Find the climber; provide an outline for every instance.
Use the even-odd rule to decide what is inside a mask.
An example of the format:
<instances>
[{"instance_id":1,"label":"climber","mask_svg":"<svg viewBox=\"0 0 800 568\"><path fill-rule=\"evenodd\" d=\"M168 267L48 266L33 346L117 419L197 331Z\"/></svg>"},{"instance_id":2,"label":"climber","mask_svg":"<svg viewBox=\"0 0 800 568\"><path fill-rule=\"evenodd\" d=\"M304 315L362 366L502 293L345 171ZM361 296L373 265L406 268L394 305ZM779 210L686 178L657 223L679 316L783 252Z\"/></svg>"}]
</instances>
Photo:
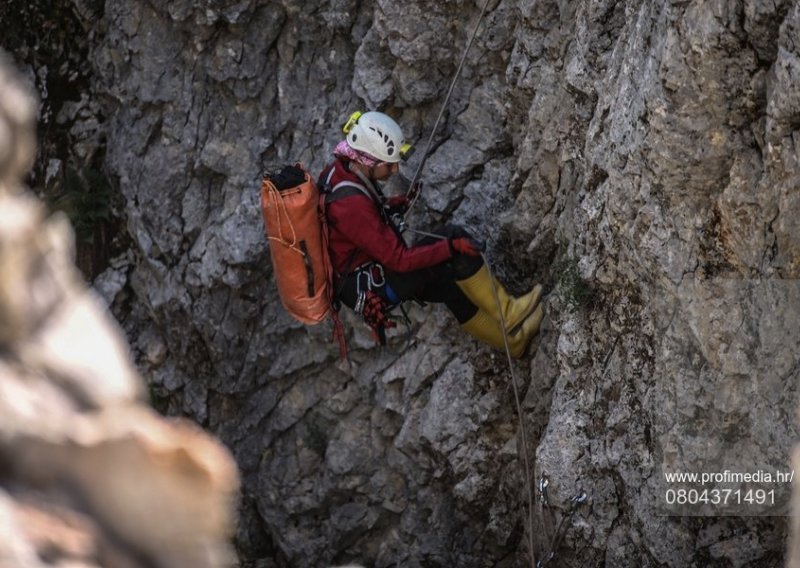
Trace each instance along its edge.
<instances>
[{"instance_id":1,"label":"climber","mask_svg":"<svg viewBox=\"0 0 800 568\"><path fill-rule=\"evenodd\" d=\"M461 227L448 225L435 232L440 238L427 237L410 247L405 244L392 217L396 214L402 215L409 200L403 195L386 199L379 184L398 172L400 161L408 152L401 129L393 119L380 112L354 113L345 126L346 138L335 147L333 163L325 168L319 178L319 186L326 192L326 209L330 232L329 250L336 278L335 289L339 300L362 315L383 342L382 328L391 326L385 311L405 300L445 303L466 333L497 349L504 349L504 343L493 286L493 280L475 240ZM520 298L511 297L499 282L494 279L512 356L520 358L539 328L543 315L540 299L542 289L539 284Z\"/></svg>"}]
</instances>

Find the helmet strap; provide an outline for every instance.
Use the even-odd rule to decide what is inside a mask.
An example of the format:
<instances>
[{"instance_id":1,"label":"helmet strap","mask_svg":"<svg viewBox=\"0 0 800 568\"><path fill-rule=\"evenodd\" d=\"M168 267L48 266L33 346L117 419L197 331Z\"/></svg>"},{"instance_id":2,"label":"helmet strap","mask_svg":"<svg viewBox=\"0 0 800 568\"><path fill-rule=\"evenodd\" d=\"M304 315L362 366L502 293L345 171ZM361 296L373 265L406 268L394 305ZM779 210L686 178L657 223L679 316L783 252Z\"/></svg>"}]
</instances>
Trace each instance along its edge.
<instances>
[{"instance_id":1,"label":"helmet strap","mask_svg":"<svg viewBox=\"0 0 800 568\"><path fill-rule=\"evenodd\" d=\"M372 167L368 168L368 174L363 173L365 166L359 164L355 164L355 168L351 167L350 171L354 173L364 184L368 189L377 203L382 203L385 199L385 197L379 186L371 176L372 172Z\"/></svg>"}]
</instances>

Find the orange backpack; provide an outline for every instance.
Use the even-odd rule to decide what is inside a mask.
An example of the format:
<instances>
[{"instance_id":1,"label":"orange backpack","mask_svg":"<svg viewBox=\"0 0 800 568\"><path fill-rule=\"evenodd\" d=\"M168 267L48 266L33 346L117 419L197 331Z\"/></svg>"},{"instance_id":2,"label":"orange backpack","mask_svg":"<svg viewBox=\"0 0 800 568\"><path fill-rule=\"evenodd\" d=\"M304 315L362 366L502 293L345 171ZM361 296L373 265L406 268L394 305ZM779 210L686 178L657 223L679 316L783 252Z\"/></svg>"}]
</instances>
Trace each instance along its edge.
<instances>
[{"instance_id":1,"label":"orange backpack","mask_svg":"<svg viewBox=\"0 0 800 568\"><path fill-rule=\"evenodd\" d=\"M333 304L334 300L334 276L328 248L328 227L325 212L325 196L320 194L310 174L299 164L285 166L277 172L267 170L262 177L261 188L261 207L276 281L283 306L290 315L302 323L313 325L319 324L330 314L333 321L333 340L338 341L341 359L347 359L347 350L343 325Z\"/></svg>"},{"instance_id":2,"label":"orange backpack","mask_svg":"<svg viewBox=\"0 0 800 568\"><path fill-rule=\"evenodd\" d=\"M329 256L327 238L328 234L324 211L324 203L310 175L301 164L285 166L277 172L265 172L261 184L261 206L275 277L282 303L288 313L301 323L314 325L322 322L331 311L332 299L332 269Z\"/></svg>"}]
</instances>

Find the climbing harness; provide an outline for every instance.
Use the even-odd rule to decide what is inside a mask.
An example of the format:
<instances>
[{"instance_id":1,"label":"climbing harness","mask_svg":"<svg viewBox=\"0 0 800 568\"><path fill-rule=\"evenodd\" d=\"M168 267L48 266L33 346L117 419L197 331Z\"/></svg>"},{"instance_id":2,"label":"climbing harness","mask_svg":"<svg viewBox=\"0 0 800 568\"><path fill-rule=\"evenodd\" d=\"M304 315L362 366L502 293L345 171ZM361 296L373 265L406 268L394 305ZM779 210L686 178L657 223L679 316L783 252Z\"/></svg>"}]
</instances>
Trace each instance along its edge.
<instances>
[{"instance_id":1,"label":"climbing harness","mask_svg":"<svg viewBox=\"0 0 800 568\"><path fill-rule=\"evenodd\" d=\"M581 490L568 501L569 505L566 511L561 518L551 539L549 548L547 552L536 564L536 568L543 568L549 564L556 556L556 552L561 544L566 533L566 521L571 520L579 506L583 503L587 501L588 497L585 491ZM549 485L549 479L544 473L537 483L537 487L539 494L539 499L544 509L551 510L547 488Z\"/></svg>"},{"instance_id":2,"label":"climbing harness","mask_svg":"<svg viewBox=\"0 0 800 568\"><path fill-rule=\"evenodd\" d=\"M385 330L396 327L396 322L389 317L387 313L388 303L377 294L371 291L365 292L357 313L361 314L367 326L371 328L375 340L381 345L385 345L386 341Z\"/></svg>"},{"instance_id":3,"label":"climbing harness","mask_svg":"<svg viewBox=\"0 0 800 568\"><path fill-rule=\"evenodd\" d=\"M380 297L376 291L386 287L386 280L383 266L379 263L369 262L355 269L356 301L354 308L355 313L363 315L365 320L370 319L367 323L375 330L378 325L385 327L394 327L394 325L382 325L389 320L383 315L389 306L389 302ZM375 311L381 307L381 316ZM388 295L387 291L383 292Z\"/></svg>"},{"instance_id":4,"label":"climbing harness","mask_svg":"<svg viewBox=\"0 0 800 568\"><path fill-rule=\"evenodd\" d=\"M430 134L423 154L410 183L407 195L409 198L409 206L403 218L407 218L420 193L419 191L414 192L424 166L429 156L433 141L435 135L453 92L454 88L463 68L468 53L473 43L488 6L492 0L486 0L482 9L452 80L445 98L439 113Z\"/></svg>"},{"instance_id":5,"label":"climbing harness","mask_svg":"<svg viewBox=\"0 0 800 568\"><path fill-rule=\"evenodd\" d=\"M381 264L373 262L369 262L359 267L354 271L356 275L356 289L357 299L355 309L356 313L361 313L365 302L367 293L386 286L385 270Z\"/></svg>"}]
</instances>

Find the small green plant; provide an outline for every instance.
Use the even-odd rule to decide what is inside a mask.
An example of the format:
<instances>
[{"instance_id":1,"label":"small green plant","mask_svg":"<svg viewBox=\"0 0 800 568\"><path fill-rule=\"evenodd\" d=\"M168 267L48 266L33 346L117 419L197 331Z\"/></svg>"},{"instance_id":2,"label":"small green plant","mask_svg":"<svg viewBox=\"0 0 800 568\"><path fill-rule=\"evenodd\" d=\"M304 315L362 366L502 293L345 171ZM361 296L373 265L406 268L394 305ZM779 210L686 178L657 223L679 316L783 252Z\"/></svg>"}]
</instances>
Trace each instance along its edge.
<instances>
[{"instance_id":1,"label":"small green plant","mask_svg":"<svg viewBox=\"0 0 800 568\"><path fill-rule=\"evenodd\" d=\"M92 244L95 233L95 228L100 224L110 220L112 213L112 204L113 194L111 186L106 177L99 171L87 168L79 172L72 168L67 168L62 177L60 186L46 194L46 199L50 208L64 212L69 218L74 227L77 239L81 242Z\"/></svg>"},{"instance_id":2,"label":"small green plant","mask_svg":"<svg viewBox=\"0 0 800 568\"><path fill-rule=\"evenodd\" d=\"M590 301L592 297L592 290L589 285L581 276L578 264L579 260L578 257L568 252L566 246L562 245L560 253L554 267L554 272L557 278L558 288L561 292L566 304L570 309L575 310L585 307Z\"/></svg>"}]
</instances>

